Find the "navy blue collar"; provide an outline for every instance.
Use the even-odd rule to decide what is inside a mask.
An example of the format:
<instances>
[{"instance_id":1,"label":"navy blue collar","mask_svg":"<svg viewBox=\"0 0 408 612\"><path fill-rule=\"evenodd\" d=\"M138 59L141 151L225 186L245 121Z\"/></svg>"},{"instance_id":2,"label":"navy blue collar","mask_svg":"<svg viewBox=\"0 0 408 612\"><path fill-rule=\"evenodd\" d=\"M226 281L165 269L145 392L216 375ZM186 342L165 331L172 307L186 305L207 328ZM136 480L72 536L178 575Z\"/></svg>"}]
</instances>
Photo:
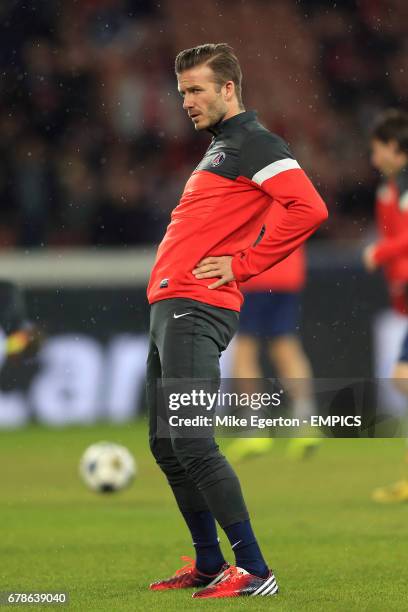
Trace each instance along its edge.
<instances>
[{"instance_id":1,"label":"navy blue collar","mask_svg":"<svg viewBox=\"0 0 408 612\"><path fill-rule=\"evenodd\" d=\"M208 131L217 136L222 133L230 129L234 129L240 125L249 121L257 119L257 114L255 110L251 110L242 112L241 112L233 116L226 120L221 120L216 124L208 128Z\"/></svg>"}]
</instances>

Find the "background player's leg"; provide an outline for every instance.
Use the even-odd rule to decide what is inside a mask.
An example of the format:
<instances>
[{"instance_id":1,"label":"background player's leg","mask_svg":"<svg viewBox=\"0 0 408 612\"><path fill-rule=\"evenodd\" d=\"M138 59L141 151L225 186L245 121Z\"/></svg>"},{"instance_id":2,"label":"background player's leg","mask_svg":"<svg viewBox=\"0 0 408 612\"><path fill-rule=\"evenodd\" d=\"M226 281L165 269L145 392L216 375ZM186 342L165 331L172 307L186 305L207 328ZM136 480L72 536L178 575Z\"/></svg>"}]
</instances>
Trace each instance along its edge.
<instances>
[{"instance_id":1,"label":"background player's leg","mask_svg":"<svg viewBox=\"0 0 408 612\"><path fill-rule=\"evenodd\" d=\"M278 376L286 381L285 386L292 399L294 416L300 419L308 417L312 414L314 406L312 383L312 370L310 362L304 350L300 339L294 335L282 335L269 340L268 345L268 350L269 356L276 369Z\"/></svg>"},{"instance_id":2,"label":"background player's leg","mask_svg":"<svg viewBox=\"0 0 408 612\"><path fill-rule=\"evenodd\" d=\"M261 341L265 332L262 317L262 306L265 295L263 292L250 292L245 295L245 299L240 313L239 324L239 330L235 339L233 361L233 377L236 379L243 379L243 384L245 384L245 379L258 378L262 378L263 375L260 360Z\"/></svg>"},{"instance_id":3,"label":"background player's leg","mask_svg":"<svg viewBox=\"0 0 408 612\"><path fill-rule=\"evenodd\" d=\"M239 333L235 339L233 362L233 377L236 379L243 379L243 385L246 379L257 378L262 378L262 370L260 366L260 340L254 336Z\"/></svg>"},{"instance_id":4,"label":"background player's leg","mask_svg":"<svg viewBox=\"0 0 408 612\"><path fill-rule=\"evenodd\" d=\"M149 412L149 440L151 450L158 464L166 476L181 512L190 531L196 552L196 567L198 571L207 574L215 574L224 565L225 561L219 545L215 520L207 505L206 501L189 474L181 464L175 454L169 434L165 437L157 432L157 395L158 389L157 382L161 379L162 373L159 352L153 340L151 340L147 360L146 393Z\"/></svg>"},{"instance_id":5,"label":"background player's leg","mask_svg":"<svg viewBox=\"0 0 408 612\"><path fill-rule=\"evenodd\" d=\"M261 345L260 338L253 333L248 333L252 330L250 324L248 331L245 325L243 333L239 332L235 339L233 361L233 371L234 385L239 393L251 393L259 391L259 382L253 382L252 379L261 379L263 376L260 360ZM247 437L237 438L228 446L227 453L228 458L233 462L237 462L250 457L255 457L263 454L269 451L273 445L273 439L268 437L257 437L257 431L247 432ZM254 297L250 293L245 300L248 300L251 313L251 302Z\"/></svg>"},{"instance_id":6,"label":"background player's leg","mask_svg":"<svg viewBox=\"0 0 408 612\"><path fill-rule=\"evenodd\" d=\"M235 340L233 360L233 371L234 385L240 393L250 393L259 391L259 382L252 383L252 379L261 379L263 375L261 364L261 342L265 332L263 316L264 312L263 304L266 298L269 304L272 298L267 294L263 292L249 292L245 294L245 300L241 310L239 324L239 331ZM234 463L250 457L255 457L270 451L273 445L273 439L268 437L257 437L257 431L247 431L247 437L237 438L228 446L227 451L228 458Z\"/></svg>"},{"instance_id":7,"label":"background player's leg","mask_svg":"<svg viewBox=\"0 0 408 612\"><path fill-rule=\"evenodd\" d=\"M265 322L265 336L267 340L267 347L269 360L280 378L286 381L285 387L291 397L294 416L300 419L307 418L313 413L314 405L312 382L312 368L301 341L298 335L301 306L301 295L297 292L275 291L270 298L270 309L266 300L263 304L262 318ZM267 318L270 310L273 316Z\"/></svg>"},{"instance_id":8,"label":"background player's leg","mask_svg":"<svg viewBox=\"0 0 408 612\"><path fill-rule=\"evenodd\" d=\"M382 503L387 503L404 502L408 501L408 449L405 454L405 459L403 469L403 474L401 479L387 486L377 488L373 491L372 496L375 501ZM408 332L404 339L401 349L398 361L394 367L392 374L393 384L404 395L408 396Z\"/></svg>"},{"instance_id":9,"label":"background player's leg","mask_svg":"<svg viewBox=\"0 0 408 612\"><path fill-rule=\"evenodd\" d=\"M316 408L313 389L311 364L304 350L300 339L295 334L277 337L269 341L269 356L275 367L284 387L291 398L293 409L293 416L301 421L309 419L311 415L315 413ZM289 443L287 453L294 460L309 458L319 447L321 440L316 431L312 432L310 427L304 425L300 437L293 438Z\"/></svg>"},{"instance_id":10,"label":"background player's leg","mask_svg":"<svg viewBox=\"0 0 408 612\"><path fill-rule=\"evenodd\" d=\"M408 396L408 361L400 361L395 366L392 374L393 382L395 386L399 391Z\"/></svg>"},{"instance_id":11,"label":"background player's leg","mask_svg":"<svg viewBox=\"0 0 408 612\"><path fill-rule=\"evenodd\" d=\"M301 308L301 295L297 292L274 292L273 297L273 310L274 316L270 323L268 330L268 356L291 400L293 416L302 422L309 419L311 415L315 413L315 402L312 377L313 376L311 364L298 334ZM304 459L314 453L320 444L321 439L309 426L304 426L299 437L293 438L290 442L287 449L288 455L293 459Z\"/></svg>"}]
</instances>

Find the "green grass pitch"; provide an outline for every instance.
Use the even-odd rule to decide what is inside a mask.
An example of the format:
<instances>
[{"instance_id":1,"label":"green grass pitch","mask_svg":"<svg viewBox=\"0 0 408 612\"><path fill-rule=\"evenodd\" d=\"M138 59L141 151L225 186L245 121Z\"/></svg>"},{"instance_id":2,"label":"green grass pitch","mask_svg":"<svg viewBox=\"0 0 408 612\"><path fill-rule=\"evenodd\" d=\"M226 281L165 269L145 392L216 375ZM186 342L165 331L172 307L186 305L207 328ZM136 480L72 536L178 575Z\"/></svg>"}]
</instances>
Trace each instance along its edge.
<instances>
[{"instance_id":1,"label":"green grass pitch","mask_svg":"<svg viewBox=\"0 0 408 612\"><path fill-rule=\"evenodd\" d=\"M237 468L261 545L277 576L281 589L279 597L204 601L192 601L190 591L152 593L146 589L150 581L169 575L181 565L180 554L193 555L189 536L177 512L171 493L148 451L145 423L122 426L102 425L82 428L50 429L32 426L22 431L0 431L1 482L0 495L0 591L69 591L70 606L29 606L33 609L64 609L90 611L135 611L226 610L233 609L289 611L400 611L408 609L408 505L381 506L370 502L371 489L400 477L404 444L402 440L326 440L315 457L304 463L292 463L284 457L285 440L279 440L269 455L240 464ZM105 439L127 445L137 458L140 473L131 488L118 494L100 495L89 492L78 479L77 470L79 457L87 445ZM225 536L221 533L221 542L227 558L232 560Z\"/></svg>"}]
</instances>

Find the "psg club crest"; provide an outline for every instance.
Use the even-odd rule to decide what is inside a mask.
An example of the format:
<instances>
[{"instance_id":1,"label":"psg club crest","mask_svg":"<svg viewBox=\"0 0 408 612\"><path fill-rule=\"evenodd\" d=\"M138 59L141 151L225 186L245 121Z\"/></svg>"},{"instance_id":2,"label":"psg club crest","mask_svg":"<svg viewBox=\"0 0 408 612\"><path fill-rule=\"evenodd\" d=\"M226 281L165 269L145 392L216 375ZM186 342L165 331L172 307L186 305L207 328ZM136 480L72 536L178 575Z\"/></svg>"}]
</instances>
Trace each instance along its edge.
<instances>
[{"instance_id":1,"label":"psg club crest","mask_svg":"<svg viewBox=\"0 0 408 612\"><path fill-rule=\"evenodd\" d=\"M226 157L225 153L223 152L219 152L221 153L217 153L212 161L212 166L215 167L216 167L222 164L224 161Z\"/></svg>"}]
</instances>

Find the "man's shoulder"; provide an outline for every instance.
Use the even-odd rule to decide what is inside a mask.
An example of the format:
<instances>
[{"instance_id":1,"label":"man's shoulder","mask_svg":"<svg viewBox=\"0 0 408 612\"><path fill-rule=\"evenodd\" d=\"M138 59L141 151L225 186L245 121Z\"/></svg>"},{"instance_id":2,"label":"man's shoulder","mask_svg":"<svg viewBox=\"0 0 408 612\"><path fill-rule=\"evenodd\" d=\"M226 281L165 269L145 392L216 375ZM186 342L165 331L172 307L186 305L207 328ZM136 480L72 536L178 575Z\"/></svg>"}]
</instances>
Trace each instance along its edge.
<instances>
[{"instance_id":1,"label":"man's shoulder","mask_svg":"<svg viewBox=\"0 0 408 612\"><path fill-rule=\"evenodd\" d=\"M380 182L376 190L376 203L380 206L389 206L396 207L401 210L404 211L408 210L408 169L404 168L394 179L386 179Z\"/></svg>"},{"instance_id":2,"label":"man's shoulder","mask_svg":"<svg viewBox=\"0 0 408 612\"><path fill-rule=\"evenodd\" d=\"M276 162L289 159L294 160L293 156L287 144L284 139L275 133L270 131L261 124L257 122L252 122L246 125L246 135L242 145L241 152L240 174L248 178L252 179L254 175L262 169Z\"/></svg>"},{"instance_id":3,"label":"man's shoulder","mask_svg":"<svg viewBox=\"0 0 408 612\"><path fill-rule=\"evenodd\" d=\"M398 175L396 179L397 188L399 192L400 195L402 195L408 191L408 166L405 166Z\"/></svg>"},{"instance_id":4,"label":"man's shoulder","mask_svg":"<svg viewBox=\"0 0 408 612\"><path fill-rule=\"evenodd\" d=\"M245 132L245 142L247 143L251 142L251 144L265 146L288 146L283 138L270 130L257 120L255 120L242 125Z\"/></svg>"}]
</instances>

